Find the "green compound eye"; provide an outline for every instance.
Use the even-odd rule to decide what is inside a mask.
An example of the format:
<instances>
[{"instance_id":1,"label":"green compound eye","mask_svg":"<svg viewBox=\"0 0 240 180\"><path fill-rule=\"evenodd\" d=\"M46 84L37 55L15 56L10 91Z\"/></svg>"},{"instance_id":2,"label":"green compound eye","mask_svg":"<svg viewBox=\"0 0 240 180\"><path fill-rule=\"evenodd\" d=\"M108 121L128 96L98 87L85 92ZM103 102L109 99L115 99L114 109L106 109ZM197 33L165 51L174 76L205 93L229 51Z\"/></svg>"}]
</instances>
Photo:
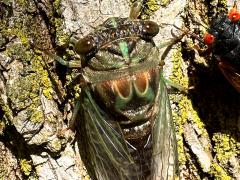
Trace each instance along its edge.
<instances>
[{"instance_id":1,"label":"green compound eye","mask_svg":"<svg viewBox=\"0 0 240 180\"><path fill-rule=\"evenodd\" d=\"M95 49L96 47L95 42L93 38L89 36L88 36L86 37L85 37L77 42L75 46L75 50L78 54L85 55L89 53Z\"/></svg>"},{"instance_id":2,"label":"green compound eye","mask_svg":"<svg viewBox=\"0 0 240 180\"><path fill-rule=\"evenodd\" d=\"M159 30L159 28L158 24L152 21L146 21L143 23L143 27L142 31L145 36L149 36L152 37L158 34Z\"/></svg>"}]
</instances>

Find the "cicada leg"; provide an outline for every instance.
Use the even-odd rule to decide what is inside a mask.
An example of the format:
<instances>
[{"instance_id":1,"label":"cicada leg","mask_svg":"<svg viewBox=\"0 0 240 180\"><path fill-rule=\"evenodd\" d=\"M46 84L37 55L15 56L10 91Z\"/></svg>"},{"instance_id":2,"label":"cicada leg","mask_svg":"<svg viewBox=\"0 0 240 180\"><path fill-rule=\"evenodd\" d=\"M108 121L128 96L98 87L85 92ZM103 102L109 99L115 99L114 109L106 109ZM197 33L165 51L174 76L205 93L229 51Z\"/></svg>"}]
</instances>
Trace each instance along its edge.
<instances>
[{"instance_id":1,"label":"cicada leg","mask_svg":"<svg viewBox=\"0 0 240 180\"><path fill-rule=\"evenodd\" d=\"M142 8L143 1L141 0L137 0L137 1L133 3L130 11L130 16L129 14L130 19L137 19L139 16L141 12Z\"/></svg>"},{"instance_id":2,"label":"cicada leg","mask_svg":"<svg viewBox=\"0 0 240 180\"><path fill-rule=\"evenodd\" d=\"M60 57L54 54L47 51L44 51L44 53L48 55L50 57L54 59L60 63L61 64L68 67L69 68L81 68L81 61L77 60L66 61Z\"/></svg>"},{"instance_id":3,"label":"cicada leg","mask_svg":"<svg viewBox=\"0 0 240 180\"><path fill-rule=\"evenodd\" d=\"M185 36L187 32L184 31L182 34L177 36L172 32L173 38L169 40L159 44L156 46L160 49L166 47L166 48L162 54L161 58L162 62L166 57L170 50L172 49L173 45L174 45L181 41L184 36Z\"/></svg>"},{"instance_id":4,"label":"cicada leg","mask_svg":"<svg viewBox=\"0 0 240 180\"><path fill-rule=\"evenodd\" d=\"M185 94L189 93L188 92L188 90L192 89L192 87L188 88L186 88L179 84L175 83L170 80L163 77L163 79L166 85L170 86L170 91L172 87L173 88L177 90L178 92L179 94L179 92ZM172 91L168 93L172 94L174 93L175 92L173 89L173 93L172 92Z\"/></svg>"},{"instance_id":5,"label":"cicada leg","mask_svg":"<svg viewBox=\"0 0 240 180\"><path fill-rule=\"evenodd\" d=\"M68 141L73 142L74 138L75 140L76 128L76 123L79 113L81 107L81 103L79 99L75 104L74 106L74 110L73 111L72 116L68 124L68 127L64 129L62 129L58 132L58 136L65 137Z\"/></svg>"},{"instance_id":6,"label":"cicada leg","mask_svg":"<svg viewBox=\"0 0 240 180\"><path fill-rule=\"evenodd\" d=\"M77 101L74 107L73 114L71 120L69 121L68 128L60 130L58 134L59 136L63 136L67 138L68 139L74 139L75 125L76 117L79 111L80 107L80 103L81 102ZM66 61L60 57L50 52L49 51L34 47L35 48L41 51L45 54L49 56L51 58L57 61L61 64L68 67L69 68L75 68L80 69L81 67L81 62L80 60L76 60ZM84 84L81 74L78 74L73 80L73 82L80 78L80 83Z\"/></svg>"},{"instance_id":7,"label":"cicada leg","mask_svg":"<svg viewBox=\"0 0 240 180\"><path fill-rule=\"evenodd\" d=\"M166 47L166 48L162 54L160 64L159 62L159 66L163 66L164 64L164 60L169 52L172 48L172 46L181 41L181 40L186 34L186 32L182 33L181 35L177 36L173 35L174 37L174 38L168 41L166 41L162 43L157 46L160 49ZM186 93L188 92L188 88L186 88L167 79L163 77L163 81L168 85L171 87L175 88L181 92Z\"/></svg>"}]
</instances>

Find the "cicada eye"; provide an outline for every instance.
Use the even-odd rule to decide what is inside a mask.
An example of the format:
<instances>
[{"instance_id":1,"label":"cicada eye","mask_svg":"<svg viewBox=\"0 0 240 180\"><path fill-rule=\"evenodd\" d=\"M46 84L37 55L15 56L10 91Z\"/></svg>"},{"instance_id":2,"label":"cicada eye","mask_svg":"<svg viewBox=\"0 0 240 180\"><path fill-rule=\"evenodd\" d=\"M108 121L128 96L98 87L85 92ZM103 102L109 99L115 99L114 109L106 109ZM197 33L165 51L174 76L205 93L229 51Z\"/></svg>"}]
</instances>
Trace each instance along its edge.
<instances>
[{"instance_id":1,"label":"cicada eye","mask_svg":"<svg viewBox=\"0 0 240 180\"><path fill-rule=\"evenodd\" d=\"M240 13L238 12L230 12L228 15L229 19L233 22L236 22L240 20Z\"/></svg>"},{"instance_id":2,"label":"cicada eye","mask_svg":"<svg viewBox=\"0 0 240 180\"><path fill-rule=\"evenodd\" d=\"M152 36L152 37L158 34L159 30L159 28L158 24L152 21L145 21L143 25L143 30L142 30L144 35L148 36Z\"/></svg>"},{"instance_id":3,"label":"cicada eye","mask_svg":"<svg viewBox=\"0 0 240 180\"><path fill-rule=\"evenodd\" d=\"M236 22L240 20L240 12L238 11L236 1L234 1L234 5L233 6L230 10L228 14L228 18L233 22Z\"/></svg>"},{"instance_id":4,"label":"cicada eye","mask_svg":"<svg viewBox=\"0 0 240 180\"><path fill-rule=\"evenodd\" d=\"M78 41L75 46L75 50L78 54L85 55L92 51L96 48L95 42L93 38L89 36L86 37Z\"/></svg>"},{"instance_id":5,"label":"cicada eye","mask_svg":"<svg viewBox=\"0 0 240 180\"><path fill-rule=\"evenodd\" d=\"M207 33L206 35L205 33L204 40L205 44L209 45L213 44L213 43L215 39L215 37L211 34Z\"/></svg>"}]
</instances>

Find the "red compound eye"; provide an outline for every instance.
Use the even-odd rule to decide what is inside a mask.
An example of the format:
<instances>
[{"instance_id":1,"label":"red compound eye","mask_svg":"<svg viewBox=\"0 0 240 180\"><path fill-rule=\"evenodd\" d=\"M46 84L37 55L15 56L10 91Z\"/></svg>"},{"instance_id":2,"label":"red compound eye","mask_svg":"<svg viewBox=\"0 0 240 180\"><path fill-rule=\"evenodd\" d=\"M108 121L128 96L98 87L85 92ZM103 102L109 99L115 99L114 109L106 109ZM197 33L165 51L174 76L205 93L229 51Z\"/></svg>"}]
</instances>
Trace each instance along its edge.
<instances>
[{"instance_id":1,"label":"red compound eye","mask_svg":"<svg viewBox=\"0 0 240 180\"><path fill-rule=\"evenodd\" d=\"M237 12L232 12L230 11L228 15L229 19L233 22L236 22L240 20L240 13L236 11Z\"/></svg>"},{"instance_id":2,"label":"red compound eye","mask_svg":"<svg viewBox=\"0 0 240 180\"><path fill-rule=\"evenodd\" d=\"M205 33L204 40L205 44L210 45L214 42L215 38L212 34L207 33L206 35Z\"/></svg>"},{"instance_id":3,"label":"red compound eye","mask_svg":"<svg viewBox=\"0 0 240 180\"><path fill-rule=\"evenodd\" d=\"M228 15L229 19L233 22L236 22L240 20L240 14L237 10L237 6L236 1L235 1L233 6L231 10L229 11Z\"/></svg>"}]
</instances>

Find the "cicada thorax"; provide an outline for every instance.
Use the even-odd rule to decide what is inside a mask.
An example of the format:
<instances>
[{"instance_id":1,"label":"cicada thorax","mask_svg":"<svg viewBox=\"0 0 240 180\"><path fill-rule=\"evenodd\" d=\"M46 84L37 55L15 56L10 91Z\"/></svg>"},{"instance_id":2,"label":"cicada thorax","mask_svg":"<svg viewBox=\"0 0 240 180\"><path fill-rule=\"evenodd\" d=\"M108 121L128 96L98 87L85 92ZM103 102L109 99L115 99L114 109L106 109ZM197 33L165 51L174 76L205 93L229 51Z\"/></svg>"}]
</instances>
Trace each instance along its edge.
<instances>
[{"instance_id":1,"label":"cicada thorax","mask_svg":"<svg viewBox=\"0 0 240 180\"><path fill-rule=\"evenodd\" d=\"M122 76L118 77L114 77L113 73L110 71L108 79L112 79L96 83L91 86L94 93L99 101L105 106L109 113L114 115L119 122L123 125L136 125L148 120L152 115L151 110L156 96L159 79L159 69L155 67L144 69L140 69L132 70L132 66L133 67L138 64L138 65L152 58L152 52L155 51L155 57L158 58L158 51L155 50L154 44L138 39L129 41L127 40L121 39L120 42L116 41L120 45L126 43L126 47L125 48L127 52L126 54L121 54L120 47L117 46L115 41L112 49L100 49L93 59L90 64L91 68L96 69L97 64L99 68L101 63L102 67L102 70L106 70L106 66L114 72L118 69L122 69Z\"/></svg>"},{"instance_id":2,"label":"cicada thorax","mask_svg":"<svg viewBox=\"0 0 240 180\"><path fill-rule=\"evenodd\" d=\"M145 174L149 174L151 161L151 129L152 123L156 117L156 100L160 79L160 75L161 67L158 66L159 52L152 39L158 32L158 25L150 21L132 20L125 18L110 18L97 28L95 32L90 34L77 44L76 49L77 52L86 54L86 59L85 66L82 70L82 74L84 78L89 84L90 93L98 107L113 121L117 122L120 126L125 140L132 146L129 150L135 162L140 163L139 172ZM85 49L80 49L85 43Z\"/></svg>"},{"instance_id":3,"label":"cicada thorax","mask_svg":"<svg viewBox=\"0 0 240 180\"><path fill-rule=\"evenodd\" d=\"M124 126L132 126L146 122L153 116L152 112L152 108L156 96L159 79L159 70L158 65L159 52L151 38L158 33L158 25L150 21L143 21L139 20L131 21L126 18L109 18L94 33L87 36L88 39L94 39L93 48L97 52L91 57L93 50L88 54L91 58L88 61L86 66L83 70L83 75L87 80L91 82L91 90L98 103L102 106L111 114L112 114L119 123Z\"/></svg>"}]
</instances>

